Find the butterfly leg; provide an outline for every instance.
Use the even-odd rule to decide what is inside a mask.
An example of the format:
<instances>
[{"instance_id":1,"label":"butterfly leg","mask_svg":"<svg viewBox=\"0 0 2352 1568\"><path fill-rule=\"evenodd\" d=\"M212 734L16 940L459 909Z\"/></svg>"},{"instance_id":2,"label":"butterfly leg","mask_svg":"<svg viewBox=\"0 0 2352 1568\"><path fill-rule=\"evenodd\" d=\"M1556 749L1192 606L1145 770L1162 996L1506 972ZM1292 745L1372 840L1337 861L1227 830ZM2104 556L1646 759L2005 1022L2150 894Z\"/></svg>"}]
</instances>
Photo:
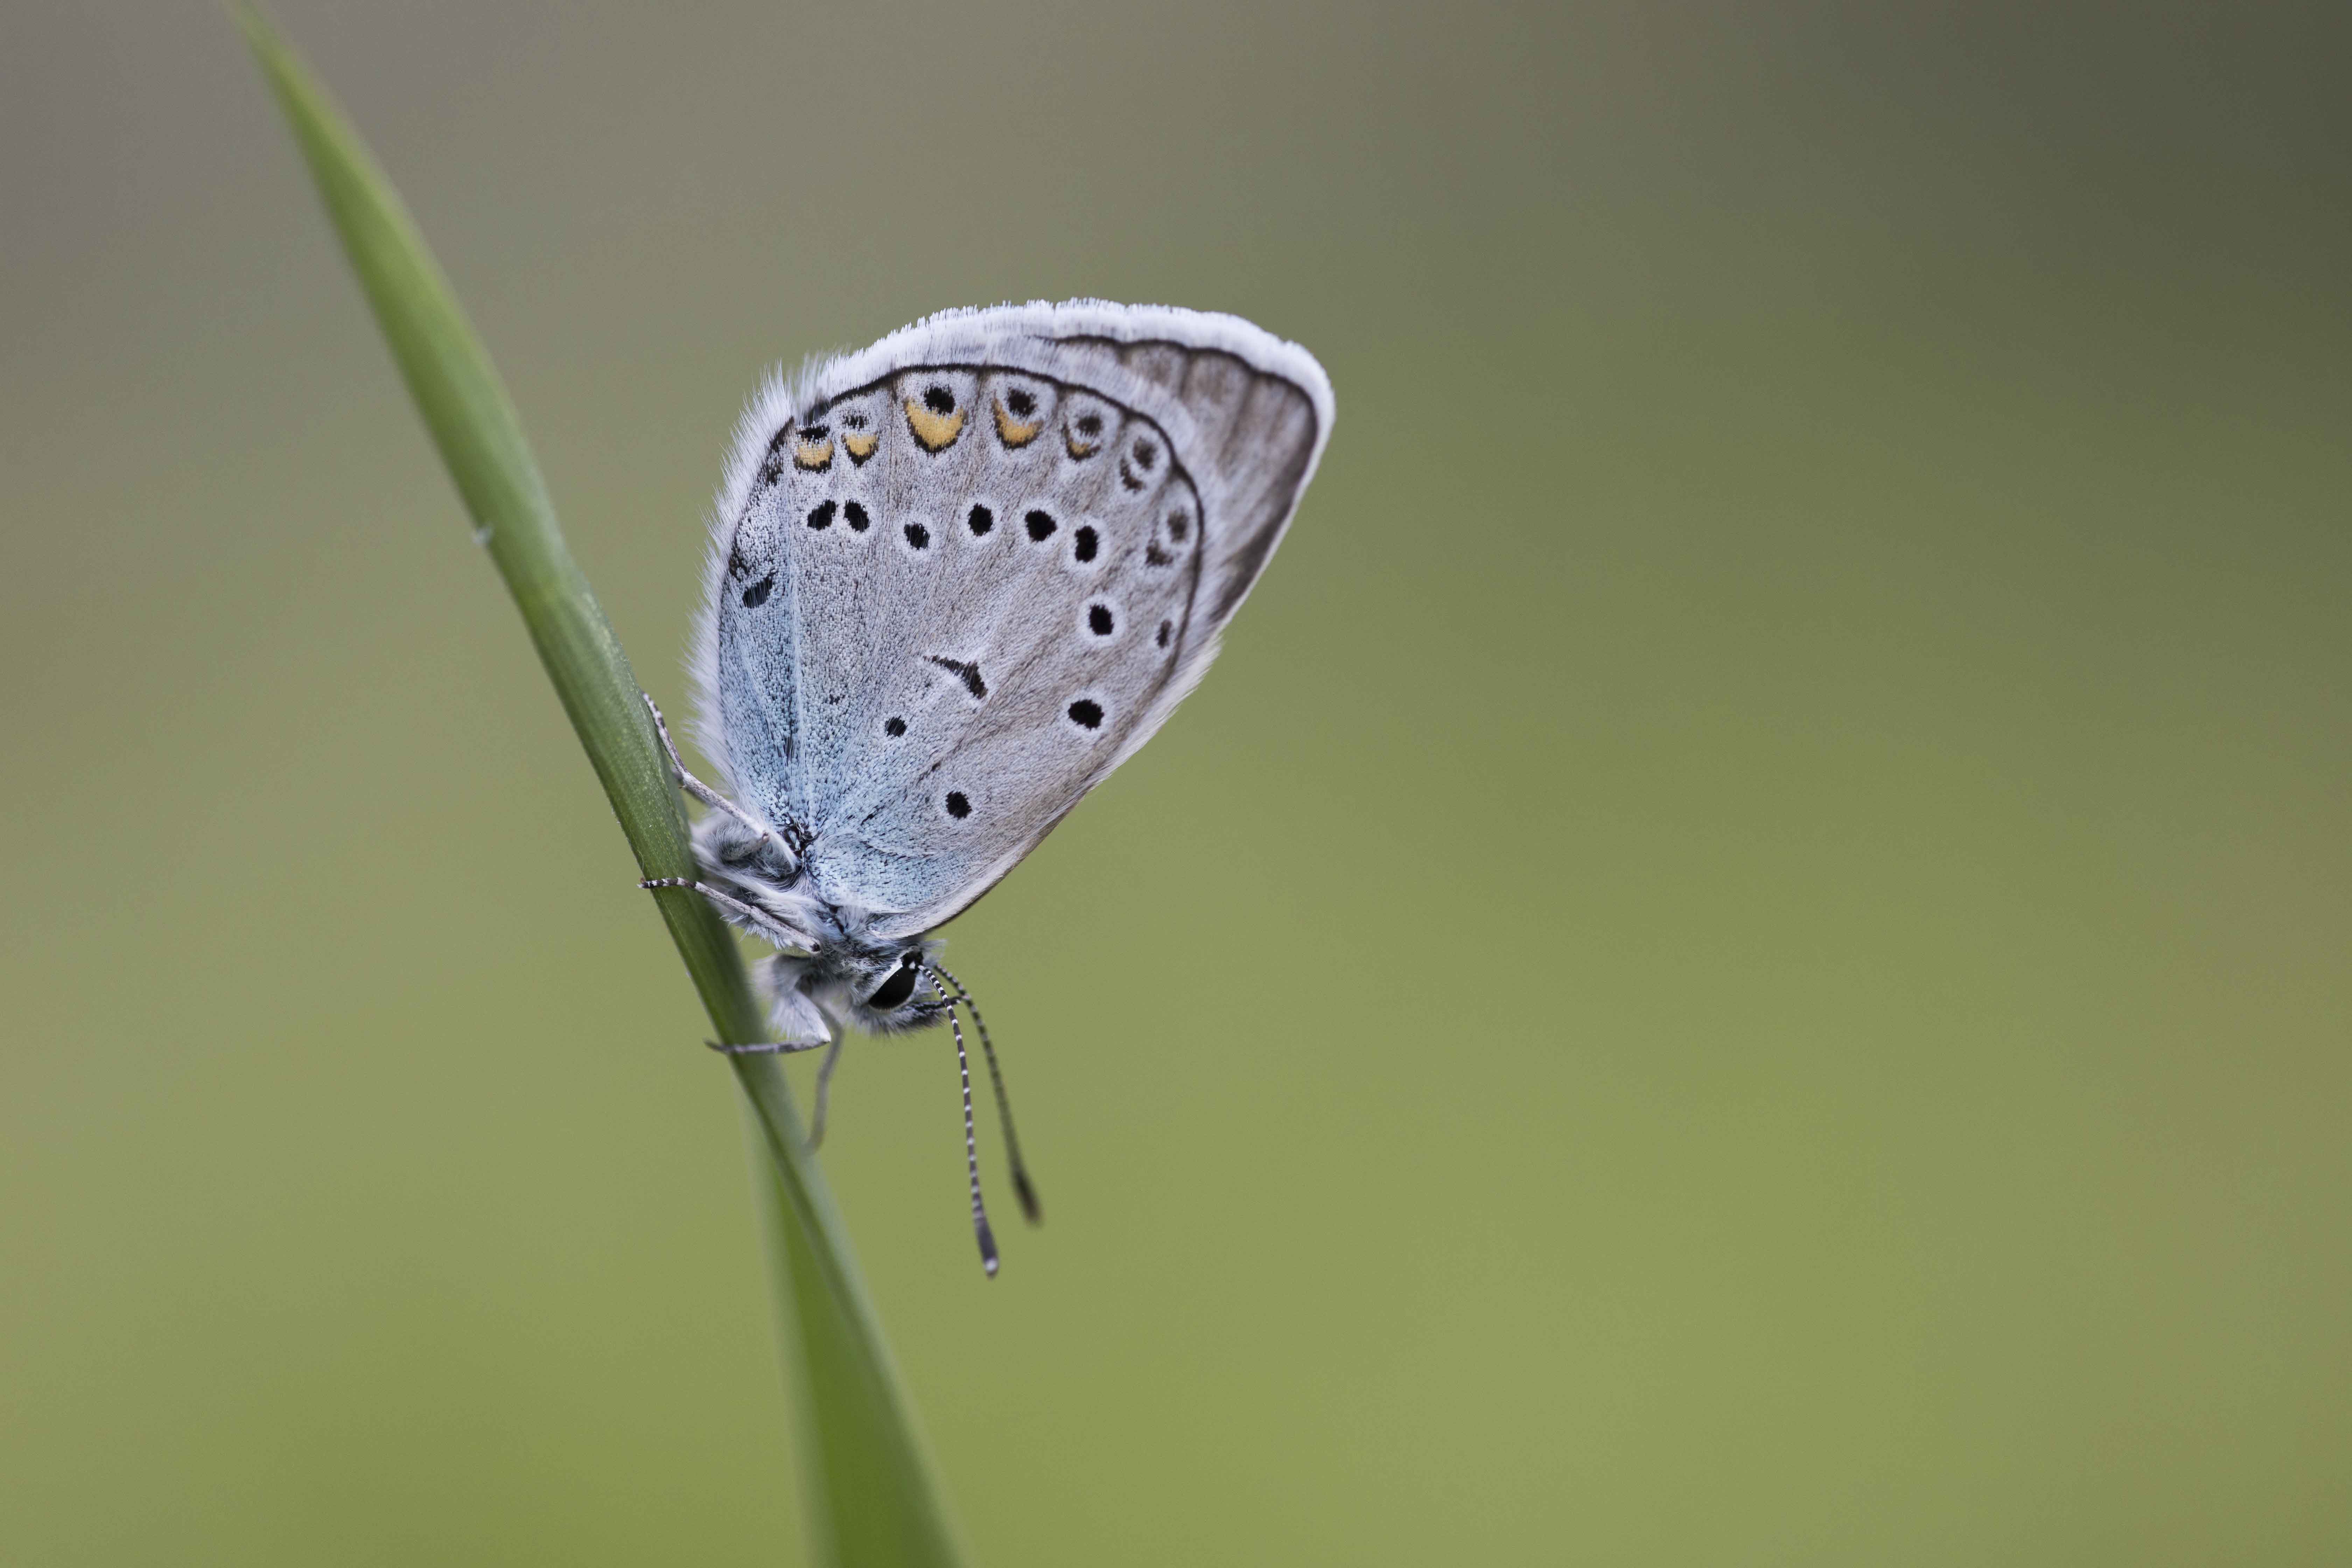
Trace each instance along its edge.
<instances>
[{"instance_id":1,"label":"butterfly leg","mask_svg":"<svg viewBox=\"0 0 2352 1568\"><path fill-rule=\"evenodd\" d=\"M819 1068L816 1082L814 1112L808 1142L811 1151L820 1147L824 1139L826 1122L830 1081L840 1057L844 1036L836 1031L830 1044L830 1047Z\"/></svg>"},{"instance_id":2,"label":"butterfly leg","mask_svg":"<svg viewBox=\"0 0 2352 1568\"><path fill-rule=\"evenodd\" d=\"M673 888L691 889L713 903L750 922L757 933L778 946L804 952L813 951L817 942L812 936L782 924L766 912L708 883L687 878L657 878L641 879L637 886L647 890Z\"/></svg>"},{"instance_id":3,"label":"butterfly leg","mask_svg":"<svg viewBox=\"0 0 2352 1568\"><path fill-rule=\"evenodd\" d=\"M724 1044L717 1041L705 1041L708 1047L722 1055L738 1056L793 1054L814 1049L827 1043L823 1041L803 1042L763 1042L738 1045ZM837 1056L840 1041L836 1039L831 1042Z\"/></svg>"},{"instance_id":4,"label":"butterfly leg","mask_svg":"<svg viewBox=\"0 0 2352 1568\"><path fill-rule=\"evenodd\" d=\"M650 694L641 692L678 786L707 806L730 814L763 843L772 847L788 868L797 868L798 859L774 830L691 773L685 766L668 731L664 716Z\"/></svg>"},{"instance_id":5,"label":"butterfly leg","mask_svg":"<svg viewBox=\"0 0 2352 1568\"><path fill-rule=\"evenodd\" d=\"M732 1046L716 1041L705 1041L708 1047L725 1056L740 1056L796 1054L827 1047L827 1052L818 1070L814 1114L807 1140L807 1148L813 1152L821 1147L825 1131L831 1079L841 1055L844 1036L836 1032L829 1041L788 1042L761 1042Z\"/></svg>"}]
</instances>

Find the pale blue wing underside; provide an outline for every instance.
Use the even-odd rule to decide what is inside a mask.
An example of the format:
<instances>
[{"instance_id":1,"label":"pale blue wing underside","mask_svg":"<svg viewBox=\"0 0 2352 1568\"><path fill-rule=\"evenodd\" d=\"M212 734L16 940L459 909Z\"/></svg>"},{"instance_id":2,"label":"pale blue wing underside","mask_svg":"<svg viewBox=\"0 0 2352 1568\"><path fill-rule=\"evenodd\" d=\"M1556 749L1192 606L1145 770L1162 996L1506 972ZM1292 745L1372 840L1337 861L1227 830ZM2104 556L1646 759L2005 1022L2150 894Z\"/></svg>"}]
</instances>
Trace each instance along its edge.
<instances>
[{"instance_id":1,"label":"pale blue wing underside","mask_svg":"<svg viewBox=\"0 0 2352 1568\"><path fill-rule=\"evenodd\" d=\"M1309 355L1232 317L1085 302L955 313L926 321L820 369L805 386L773 391L752 411L722 499L699 658L706 737L747 806L806 833L808 873L826 901L870 915L877 936L907 936L945 921L1007 872L1080 797L1154 731L1214 658L1216 638L1271 554L1311 474L1331 425L1328 384Z\"/></svg>"}]
</instances>

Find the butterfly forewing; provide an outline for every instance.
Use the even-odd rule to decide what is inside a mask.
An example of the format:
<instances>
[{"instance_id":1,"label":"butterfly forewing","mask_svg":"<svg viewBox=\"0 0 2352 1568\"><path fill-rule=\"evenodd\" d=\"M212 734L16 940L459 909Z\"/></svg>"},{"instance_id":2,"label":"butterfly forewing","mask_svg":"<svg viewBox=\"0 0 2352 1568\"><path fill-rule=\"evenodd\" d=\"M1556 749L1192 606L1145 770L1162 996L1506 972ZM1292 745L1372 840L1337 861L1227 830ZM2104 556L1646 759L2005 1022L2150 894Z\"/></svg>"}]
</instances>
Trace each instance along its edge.
<instances>
[{"instance_id":1,"label":"butterfly forewing","mask_svg":"<svg viewBox=\"0 0 2352 1568\"><path fill-rule=\"evenodd\" d=\"M1165 338L1124 341L1091 329L1134 326L1116 307L1032 307L938 319L834 366L757 441L723 531L708 678L736 784L755 807L805 832L809 869L827 900L876 914L883 935L908 934L938 923L975 900L1166 716L1213 656L1215 634L1263 566L1302 489L1328 425L1328 392L1311 359L1228 318L1133 311L1144 324L1199 329L1215 346ZM1236 351L1262 339L1279 370L1255 365Z\"/></svg>"}]
</instances>

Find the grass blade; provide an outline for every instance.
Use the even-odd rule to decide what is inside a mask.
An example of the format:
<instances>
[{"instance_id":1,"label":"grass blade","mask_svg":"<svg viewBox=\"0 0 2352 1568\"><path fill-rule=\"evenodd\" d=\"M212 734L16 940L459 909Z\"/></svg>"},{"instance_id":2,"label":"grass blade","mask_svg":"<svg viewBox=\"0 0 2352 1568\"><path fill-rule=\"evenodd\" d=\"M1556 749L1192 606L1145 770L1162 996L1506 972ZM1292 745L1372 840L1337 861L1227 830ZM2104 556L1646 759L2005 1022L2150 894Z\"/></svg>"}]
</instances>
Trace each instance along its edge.
<instances>
[{"instance_id":1,"label":"grass blade","mask_svg":"<svg viewBox=\"0 0 2352 1568\"><path fill-rule=\"evenodd\" d=\"M546 489L503 385L402 202L322 87L261 16L242 6L236 15L285 115L406 385L524 622L645 876L691 874L686 820L627 659L562 537ZM796 1407L796 1447L814 1557L852 1568L922 1568L962 1561L949 1513L834 1203L806 1145L784 1076L773 1058L731 1058L765 1158L756 1176L777 1274L777 1303ZM763 1038L764 1023L730 932L702 900L685 890L653 894L719 1039L741 1044Z\"/></svg>"}]
</instances>

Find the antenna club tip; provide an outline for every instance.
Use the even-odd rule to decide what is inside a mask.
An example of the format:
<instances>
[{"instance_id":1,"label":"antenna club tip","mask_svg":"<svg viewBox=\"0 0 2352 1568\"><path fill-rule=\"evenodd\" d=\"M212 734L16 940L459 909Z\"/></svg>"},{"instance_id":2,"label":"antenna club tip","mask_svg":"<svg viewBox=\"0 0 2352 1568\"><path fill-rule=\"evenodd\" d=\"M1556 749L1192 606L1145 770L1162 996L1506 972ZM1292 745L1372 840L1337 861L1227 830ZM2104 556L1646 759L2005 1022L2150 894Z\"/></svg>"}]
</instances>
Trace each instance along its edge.
<instances>
[{"instance_id":1,"label":"antenna club tip","mask_svg":"<svg viewBox=\"0 0 2352 1568\"><path fill-rule=\"evenodd\" d=\"M1025 1173L1017 1171L1013 1178L1017 1196L1027 1220L1033 1225L1042 1224L1042 1205Z\"/></svg>"},{"instance_id":2,"label":"antenna club tip","mask_svg":"<svg viewBox=\"0 0 2352 1568\"><path fill-rule=\"evenodd\" d=\"M991 1228L983 1219L976 1223L977 1237L985 1272L992 1279L997 1274L1000 1265L998 1249Z\"/></svg>"}]
</instances>

